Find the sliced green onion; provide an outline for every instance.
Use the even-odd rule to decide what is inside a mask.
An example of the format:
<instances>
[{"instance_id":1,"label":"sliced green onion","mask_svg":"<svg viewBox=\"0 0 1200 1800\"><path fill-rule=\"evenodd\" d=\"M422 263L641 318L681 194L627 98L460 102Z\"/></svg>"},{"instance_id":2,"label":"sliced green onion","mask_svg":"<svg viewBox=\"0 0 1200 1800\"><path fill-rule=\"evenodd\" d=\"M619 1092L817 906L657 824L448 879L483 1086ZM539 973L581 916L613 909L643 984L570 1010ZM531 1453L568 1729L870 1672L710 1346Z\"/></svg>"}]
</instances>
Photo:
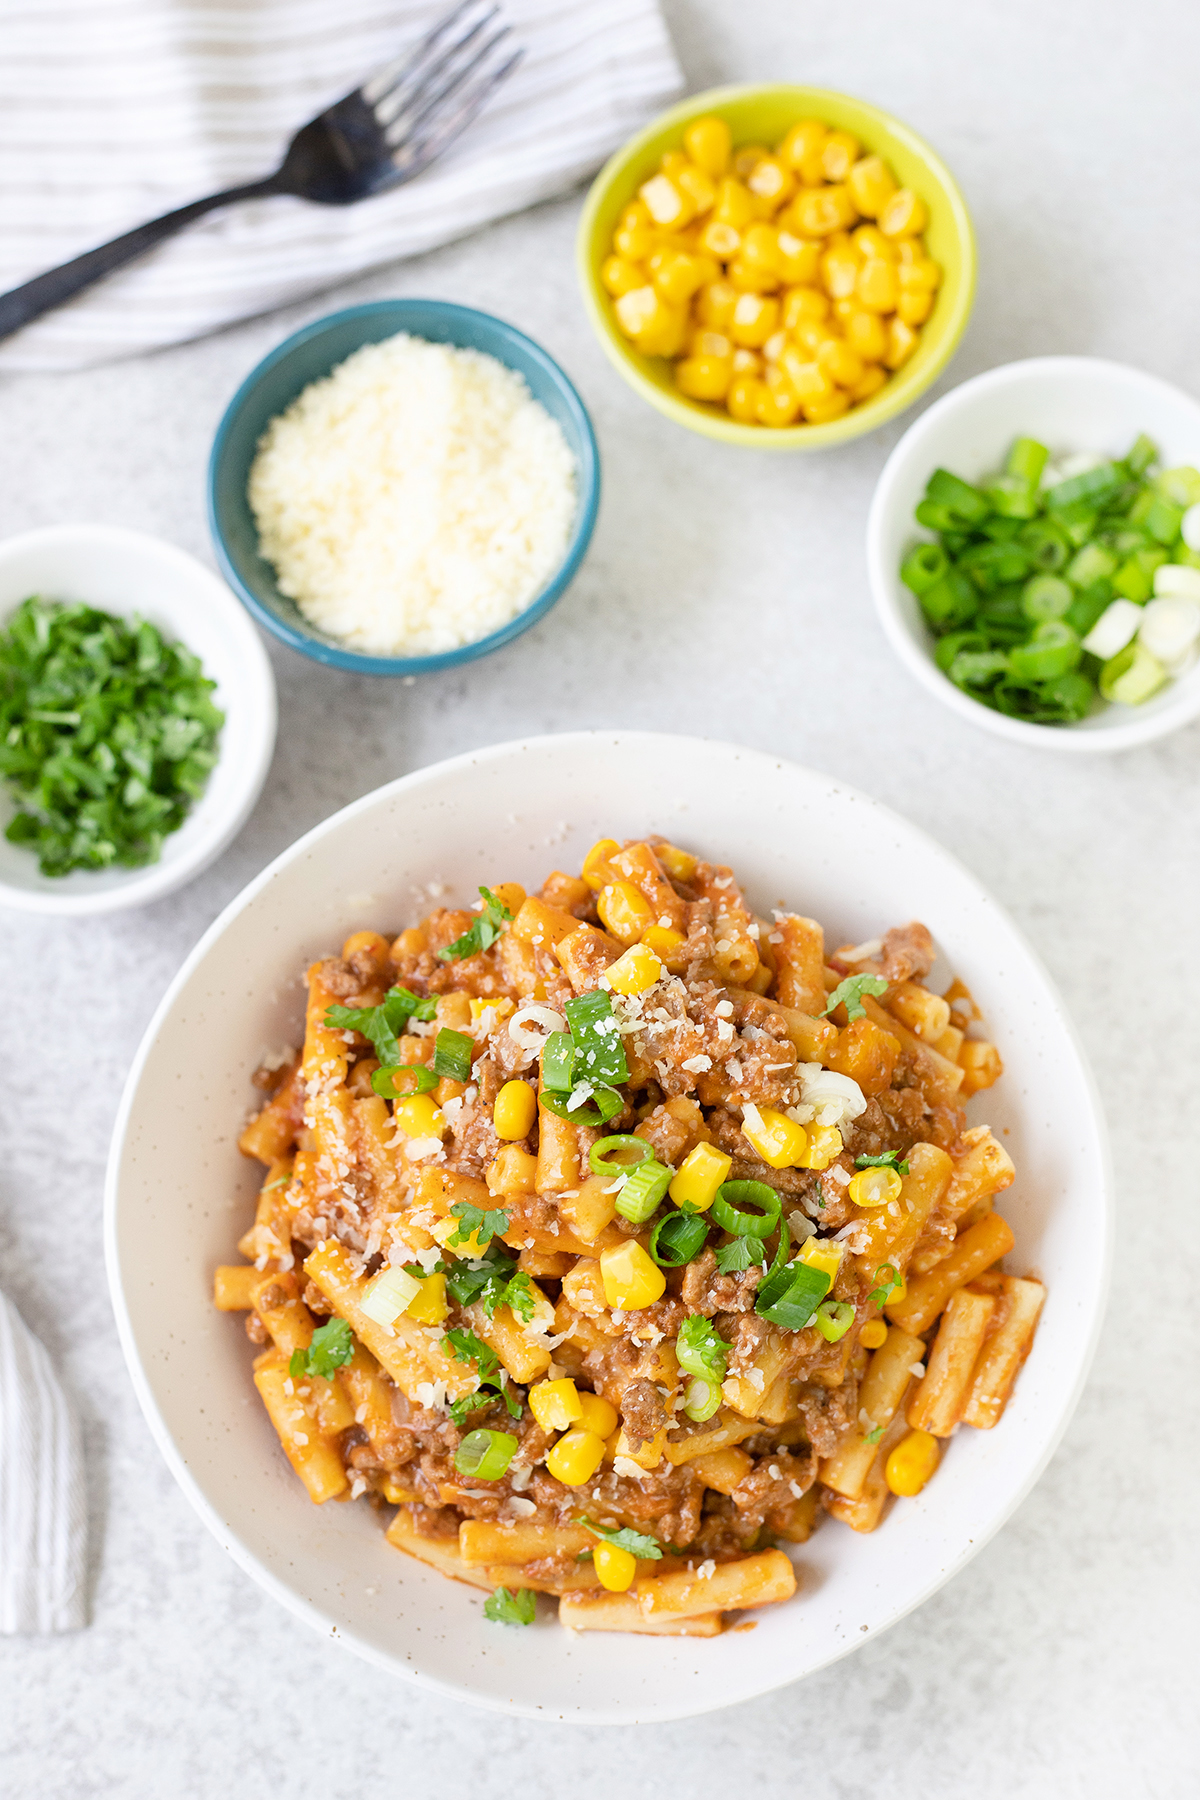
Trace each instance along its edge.
<instances>
[{"instance_id":1,"label":"sliced green onion","mask_svg":"<svg viewBox=\"0 0 1200 1800\"><path fill-rule=\"evenodd\" d=\"M464 1084L470 1082L473 1039L466 1034L444 1027L437 1033L432 1064L433 1074L439 1078L445 1077Z\"/></svg>"},{"instance_id":2,"label":"sliced green onion","mask_svg":"<svg viewBox=\"0 0 1200 1800\"><path fill-rule=\"evenodd\" d=\"M619 1134L599 1139L589 1150L589 1167L596 1176L615 1175L634 1168L653 1159L654 1155L653 1147L643 1138L632 1134ZM617 1150L632 1153L621 1161L607 1161L609 1154Z\"/></svg>"},{"instance_id":3,"label":"sliced green onion","mask_svg":"<svg viewBox=\"0 0 1200 1800\"><path fill-rule=\"evenodd\" d=\"M631 1223L638 1224L646 1222L657 1209L665 1195L673 1174L671 1168L652 1159L637 1166L624 1182L615 1202L616 1211Z\"/></svg>"},{"instance_id":4,"label":"sliced green onion","mask_svg":"<svg viewBox=\"0 0 1200 1800\"><path fill-rule=\"evenodd\" d=\"M501 1479L506 1472L518 1447L518 1439L510 1433L479 1428L467 1433L454 1455L455 1468L468 1477L492 1481Z\"/></svg>"},{"instance_id":5,"label":"sliced green onion","mask_svg":"<svg viewBox=\"0 0 1200 1800\"><path fill-rule=\"evenodd\" d=\"M949 679L956 685L965 689L987 688L1008 671L1009 659L1005 653L997 650L963 651L954 657L946 671Z\"/></svg>"},{"instance_id":6,"label":"sliced green onion","mask_svg":"<svg viewBox=\"0 0 1200 1800\"><path fill-rule=\"evenodd\" d=\"M1184 508L1175 505L1163 497L1156 495L1145 517L1145 528L1158 543L1169 548L1179 540Z\"/></svg>"},{"instance_id":7,"label":"sliced green onion","mask_svg":"<svg viewBox=\"0 0 1200 1800\"><path fill-rule=\"evenodd\" d=\"M1049 456L1048 448L1032 438L1022 437L1014 441L1006 463L1006 474L1037 486Z\"/></svg>"},{"instance_id":8,"label":"sliced green onion","mask_svg":"<svg viewBox=\"0 0 1200 1800\"><path fill-rule=\"evenodd\" d=\"M756 1293L755 1310L758 1315L787 1329L800 1330L809 1324L819 1304L832 1285L830 1276L825 1272L795 1258L761 1282Z\"/></svg>"},{"instance_id":9,"label":"sliced green onion","mask_svg":"<svg viewBox=\"0 0 1200 1800\"><path fill-rule=\"evenodd\" d=\"M649 1253L652 1259L662 1267L679 1267L693 1260L704 1247L708 1236L708 1226L703 1215L698 1213L671 1212L664 1216L653 1228L649 1242Z\"/></svg>"},{"instance_id":10,"label":"sliced green onion","mask_svg":"<svg viewBox=\"0 0 1200 1800\"><path fill-rule=\"evenodd\" d=\"M541 1074L544 1087L556 1092L568 1093L573 1085L574 1044L569 1034L563 1031L554 1031L549 1034L544 1043L541 1054Z\"/></svg>"},{"instance_id":11,"label":"sliced green onion","mask_svg":"<svg viewBox=\"0 0 1200 1800\"><path fill-rule=\"evenodd\" d=\"M927 499L921 501L915 509L916 521L927 529L943 534L957 532L961 523L949 509Z\"/></svg>"},{"instance_id":12,"label":"sliced green onion","mask_svg":"<svg viewBox=\"0 0 1200 1800\"><path fill-rule=\"evenodd\" d=\"M1124 485L1124 474L1113 462L1104 461L1093 468L1050 487L1045 494L1046 505L1053 512L1061 512L1084 501L1094 508L1103 504Z\"/></svg>"},{"instance_id":13,"label":"sliced green onion","mask_svg":"<svg viewBox=\"0 0 1200 1800\"><path fill-rule=\"evenodd\" d=\"M971 621L976 605L976 593L970 580L955 569L951 569L948 573L919 595L919 601L926 618L936 631L965 626Z\"/></svg>"},{"instance_id":14,"label":"sliced green onion","mask_svg":"<svg viewBox=\"0 0 1200 1800\"><path fill-rule=\"evenodd\" d=\"M629 1069L609 994L602 989L597 989L566 1002L564 1008L576 1052L575 1077L611 1086L629 1081Z\"/></svg>"},{"instance_id":15,"label":"sliced green onion","mask_svg":"<svg viewBox=\"0 0 1200 1800\"><path fill-rule=\"evenodd\" d=\"M1200 472L1194 467L1186 465L1161 472L1154 485L1169 500L1185 509L1200 501Z\"/></svg>"},{"instance_id":16,"label":"sliced green onion","mask_svg":"<svg viewBox=\"0 0 1200 1800\"><path fill-rule=\"evenodd\" d=\"M1023 588L1022 605L1025 616L1036 624L1064 617L1074 598L1073 590L1068 581L1051 574L1041 573L1030 578Z\"/></svg>"},{"instance_id":17,"label":"sliced green onion","mask_svg":"<svg viewBox=\"0 0 1200 1800\"><path fill-rule=\"evenodd\" d=\"M556 1116L573 1124L593 1128L603 1125L623 1111L625 1103L620 1095L609 1087L597 1087L586 1099L573 1106L574 1090L570 1094L543 1092L540 1096L540 1104Z\"/></svg>"},{"instance_id":18,"label":"sliced green onion","mask_svg":"<svg viewBox=\"0 0 1200 1800\"><path fill-rule=\"evenodd\" d=\"M1157 449L1151 438L1141 433L1124 460L1131 474L1136 477L1142 476L1157 459ZM1192 475L1196 471L1187 471Z\"/></svg>"},{"instance_id":19,"label":"sliced green onion","mask_svg":"<svg viewBox=\"0 0 1200 1800\"><path fill-rule=\"evenodd\" d=\"M675 1353L680 1367L689 1374L718 1384L724 1380L727 1368L729 1343L721 1337L710 1320L700 1315L690 1315L682 1324L677 1335Z\"/></svg>"},{"instance_id":20,"label":"sliced green onion","mask_svg":"<svg viewBox=\"0 0 1200 1800\"><path fill-rule=\"evenodd\" d=\"M830 1343L837 1343L850 1328L855 1318L855 1308L847 1302L826 1300L818 1306L813 1322L819 1333Z\"/></svg>"},{"instance_id":21,"label":"sliced green onion","mask_svg":"<svg viewBox=\"0 0 1200 1800\"><path fill-rule=\"evenodd\" d=\"M901 579L916 595L921 595L945 575L949 567L948 557L939 545L925 543L917 546L908 554L901 566Z\"/></svg>"},{"instance_id":22,"label":"sliced green onion","mask_svg":"<svg viewBox=\"0 0 1200 1800\"><path fill-rule=\"evenodd\" d=\"M695 1377L689 1383L684 1395L684 1413L689 1420L696 1423L707 1422L718 1410L722 1401L721 1387L701 1377Z\"/></svg>"},{"instance_id":23,"label":"sliced green onion","mask_svg":"<svg viewBox=\"0 0 1200 1800\"><path fill-rule=\"evenodd\" d=\"M1100 692L1107 701L1128 705L1142 704L1162 686L1167 678L1167 671L1161 662L1135 640L1103 666L1100 676Z\"/></svg>"},{"instance_id":24,"label":"sliced green onion","mask_svg":"<svg viewBox=\"0 0 1200 1800\"><path fill-rule=\"evenodd\" d=\"M934 653L935 663L943 673L947 673L951 665L960 652L985 652L988 648L987 640L982 632L971 630L950 633L938 639Z\"/></svg>"},{"instance_id":25,"label":"sliced green onion","mask_svg":"<svg viewBox=\"0 0 1200 1800\"><path fill-rule=\"evenodd\" d=\"M768 1278L779 1271L786 1264L790 1250L791 1238L788 1224L781 1218L779 1222L777 1247L767 1272Z\"/></svg>"},{"instance_id":26,"label":"sliced green onion","mask_svg":"<svg viewBox=\"0 0 1200 1800\"><path fill-rule=\"evenodd\" d=\"M773 1233L781 1213L781 1201L778 1193L764 1183L756 1181L730 1181L720 1187L710 1209L713 1219L726 1231L736 1236L751 1236L764 1239Z\"/></svg>"},{"instance_id":27,"label":"sliced green onion","mask_svg":"<svg viewBox=\"0 0 1200 1800\"><path fill-rule=\"evenodd\" d=\"M1039 503L1036 479L1032 481L1015 474L1005 474L990 482L985 490L986 497L995 512L1005 517L1028 520L1036 515Z\"/></svg>"},{"instance_id":28,"label":"sliced green onion","mask_svg":"<svg viewBox=\"0 0 1200 1800\"><path fill-rule=\"evenodd\" d=\"M438 1085L438 1077L428 1065L400 1065L378 1068L371 1074L371 1085L374 1092L387 1099L399 1099L430 1091ZM415 1078L412 1086L400 1086L397 1079L403 1075L411 1075Z\"/></svg>"},{"instance_id":29,"label":"sliced green onion","mask_svg":"<svg viewBox=\"0 0 1200 1800\"><path fill-rule=\"evenodd\" d=\"M1069 673L1078 665L1082 655L1081 643L1075 632L1062 620L1051 620L1037 626L1029 643L1014 646L1009 653L1009 662L1012 675L1019 681L1041 682Z\"/></svg>"},{"instance_id":30,"label":"sliced green onion","mask_svg":"<svg viewBox=\"0 0 1200 1800\"><path fill-rule=\"evenodd\" d=\"M1079 589L1086 589L1097 580L1111 578L1117 567L1117 557L1108 549L1095 542L1085 545L1077 551L1065 571L1066 579Z\"/></svg>"},{"instance_id":31,"label":"sliced green onion","mask_svg":"<svg viewBox=\"0 0 1200 1800\"><path fill-rule=\"evenodd\" d=\"M985 496L977 489L945 469L939 468L931 476L926 488L926 498L945 507L958 518L970 524L975 524L985 518L990 510Z\"/></svg>"},{"instance_id":32,"label":"sliced green onion","mask_svg":"<svg viewBox=\"0 0 1200 1800\"><path fill-rule=\"evenodd\" d=\"M1017 539L1037 568L1045 572L1052 572L1062 567L1067 561L1069 553L1068 541L1063 532L1052 522L1043 518L1033 520L1022 526Z\"/></svg>"}]
</instances>

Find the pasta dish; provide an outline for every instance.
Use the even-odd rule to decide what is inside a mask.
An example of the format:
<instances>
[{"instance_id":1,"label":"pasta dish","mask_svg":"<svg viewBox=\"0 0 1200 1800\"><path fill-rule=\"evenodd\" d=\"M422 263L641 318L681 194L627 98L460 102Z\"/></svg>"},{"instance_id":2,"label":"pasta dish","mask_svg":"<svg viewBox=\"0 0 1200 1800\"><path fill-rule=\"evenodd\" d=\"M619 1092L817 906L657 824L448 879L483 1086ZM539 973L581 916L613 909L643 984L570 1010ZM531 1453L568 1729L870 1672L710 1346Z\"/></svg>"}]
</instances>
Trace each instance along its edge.
<instances>
[{"instance_id":1,"label":"pasta dish","mask_svg":"<svg viewBox=\"0 0 1200 1800\"><path fill-rule=\"evenodd\" d=\"M557 1597L560 1622L574 1629L713 1637L741 1610L790 1598L797 1576L786 1546L804 1542L826 1515L861 1533L877 1528L895 1497L919 1494L959 1425L995 1427L1035 1334L1043 1287L1000 1268L1014 1238L992 1200L1015 1179L1012 1160L986 1124L968 1125L964 1103L1002 1073L965 985L932 992L933 941L919 922L828 952L820 924L795 912L755 915L730 869L654 837L594 845L577 876L555 870L535 895L512 881L482 888L474 910L439 908L395 937L364 929L309 969L304 1045L256 1072L265 1101L239 1143L267 1168L239 1264L216 1270L216 1306L246 1313L257 1389L287 1459L315 1503L363 1498L388 1516L388 1542L450 1576L488 1590L487 1618L528 1625L539 1593Z\"/></svg>"}]
</instances>

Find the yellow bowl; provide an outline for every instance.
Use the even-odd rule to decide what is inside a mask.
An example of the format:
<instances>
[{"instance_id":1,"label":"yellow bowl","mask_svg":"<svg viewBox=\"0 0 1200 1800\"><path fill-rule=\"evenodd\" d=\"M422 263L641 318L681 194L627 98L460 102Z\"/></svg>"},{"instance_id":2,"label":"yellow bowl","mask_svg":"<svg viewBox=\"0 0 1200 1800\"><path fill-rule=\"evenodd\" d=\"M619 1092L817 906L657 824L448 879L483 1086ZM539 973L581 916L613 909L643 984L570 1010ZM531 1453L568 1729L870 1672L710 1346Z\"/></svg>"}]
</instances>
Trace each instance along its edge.
<instances>
[{"instance_id":1,"label":"yellow bowl","mask_svg":"<svg viewBox=\"0 0 1200 1800\"><path fill-rule=\"evenodd\" d=\"M656 119L609 160L592 185L581 218L577 241L578 266L585 303L604 350L624 378L655 407L681 425L727 443L773 450L816 450L844 442L870 431L901 413L937 378L958 345L972 306L976 276L976 248L969 214L956 182L935 152L910 129L871 104L828 90L783 84L725 87L690 97ZM831 423L774 428L737 423L721 407L683 397L673 383L671 362L639 353L617 326L613 302L599 278L621 213L658 166L664 152L681 148L683 130L695 119L713 112L730 125L734 143L777 143L796 120L811 116L851 133L888 163L901 185L913 188L930 213L924 241L943 270L943 282L914 354L874 397Z\"/></svg>"}]
</instances>

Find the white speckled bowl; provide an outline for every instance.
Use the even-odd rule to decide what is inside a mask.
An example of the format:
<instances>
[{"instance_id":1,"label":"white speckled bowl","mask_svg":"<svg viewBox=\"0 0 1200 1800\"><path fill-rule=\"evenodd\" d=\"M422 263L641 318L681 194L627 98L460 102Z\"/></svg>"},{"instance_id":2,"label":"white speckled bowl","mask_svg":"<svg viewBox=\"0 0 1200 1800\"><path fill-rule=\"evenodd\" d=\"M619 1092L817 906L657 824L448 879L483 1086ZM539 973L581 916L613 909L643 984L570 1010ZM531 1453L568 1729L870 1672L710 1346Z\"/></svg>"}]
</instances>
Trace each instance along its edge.
<instances>
[{"instance_id":1,"label":"white speckled bowl","mask_svg":"<svg viewBox=\"0 0 1200 1800\"><path fill-rule=\"evenodd\" d=\"M1100 1324L1109 1258L1109 1159L1094 1091L1069 1021L1042 967L1006 916L955 861L907 822L826 776L722 743L637 733L582 733L509 744L442 763L369 794L301 839L232 902L192 953L159 1007L132 1069L112 1142L106 1197L106 1250L112 1295L127 1361L146 1417L174 1474L208 1526L242 1566L299 1617L383 1667L445 1694L537 1718L626 1723L701 1714L786 1684L859 1646L931 1595L985 1543L1028 1492L1054 1450L1081 1390ZM211 1277L252 1215L257 1167L239 1157L235 1141L252 1096L248 1081L263 1049L299 1035L304 964L365 924L395 930L429 908L425 885L445 880L460 902L502 877L537 885L551 866L574 867L599 835L633 836L650 828L735 866L760 909L785 901L824 920L832 942L865 940L891 924L921 917L979 1000L1008 1067L1003 1082L972 1107L1005 1134L1021 1175L1002 1205L1018 1236L1010 1267L1039 1272L1050 1285L1043 1323L1009 1409L994 1432L961 1431L925 1494L897 1505L878 1533L863 1538L830 1520L796 1553L801 1589L793 1602L758 1614L754 1629L699 1641L563 1633L548 1614L528 1631L485 1623L480 1592L453 1583L391 1549L367 1504L312 1506L286 1464L251 1386L251 1353L239 1318L211 1310Z\"/></svg>"}]
</instances>

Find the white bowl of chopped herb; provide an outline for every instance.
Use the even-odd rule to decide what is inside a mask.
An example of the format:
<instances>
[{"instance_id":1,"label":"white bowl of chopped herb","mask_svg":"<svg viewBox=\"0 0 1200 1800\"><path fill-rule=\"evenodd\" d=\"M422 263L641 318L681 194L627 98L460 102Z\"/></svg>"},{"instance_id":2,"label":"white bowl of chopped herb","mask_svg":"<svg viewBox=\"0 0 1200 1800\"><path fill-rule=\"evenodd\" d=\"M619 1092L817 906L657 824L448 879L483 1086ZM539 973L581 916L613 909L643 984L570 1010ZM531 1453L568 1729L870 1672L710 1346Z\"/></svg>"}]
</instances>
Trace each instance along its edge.
<instances>
[{"instance_id":1,"label":"white bowl of chopped herb","mask_svg":"<svg viewBox=\"0 0 1200 1800\"><path fill-rule=\"evenodd\" d=\"M1200 716L1200 405L1186 393L1136 368L1092 358L1055 356L1004 365L967 381L932 406L901 438L886 464L873 500L867 534L869 576L879 617L894 651L927 690L963 718L1014 742L1067 752L1107 752L1146 744Z\"/></svg>"},{"instance_id":2,"label":"white bowl of chopped herb","mask_svg":"<svg viewBox=\"0 0 1200 1800\"><path fill-rule=\"evenodd\" d=\"M32 531L0 545L0 905L64 916L99 914L146 903L179 888L215 859L243 826L262 788L275 744L276 696L270 663L250 621L222 581L188 554L148 535L107 525L75 524Z\"/></svg>"}]
</instances>

